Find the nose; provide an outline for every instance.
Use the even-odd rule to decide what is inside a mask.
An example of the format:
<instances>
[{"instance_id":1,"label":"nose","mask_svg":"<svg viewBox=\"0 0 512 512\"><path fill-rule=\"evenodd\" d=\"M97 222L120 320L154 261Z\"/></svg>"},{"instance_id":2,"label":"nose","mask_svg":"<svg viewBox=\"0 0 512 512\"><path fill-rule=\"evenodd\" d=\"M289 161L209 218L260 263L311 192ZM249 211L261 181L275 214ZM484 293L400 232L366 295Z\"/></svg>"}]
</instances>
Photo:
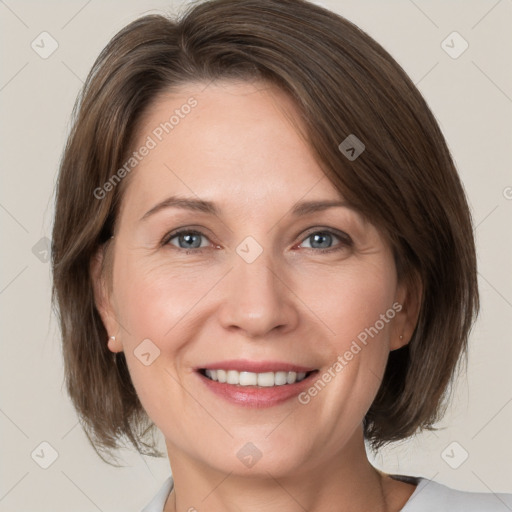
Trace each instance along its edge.
<instances>
[{"instance_id":1,"label":"nose","mask_svg":"<svg viewBox=\"0 0 512 512\"><path fill-rule=\"evenodd\" d=\"M282 334L295 328L299 320L299 312L297 308L297 298L290 287L286 282L286 276L282 269L277 266L269 252L265 250L254 262L248 263L235 253L233 257L233 267L224 281L223 297L225 297L218 313L221 324L226 329L232 331L238 330L245 336L249 338L262 338L278 332Z\"/></svg>"}]
</instances>

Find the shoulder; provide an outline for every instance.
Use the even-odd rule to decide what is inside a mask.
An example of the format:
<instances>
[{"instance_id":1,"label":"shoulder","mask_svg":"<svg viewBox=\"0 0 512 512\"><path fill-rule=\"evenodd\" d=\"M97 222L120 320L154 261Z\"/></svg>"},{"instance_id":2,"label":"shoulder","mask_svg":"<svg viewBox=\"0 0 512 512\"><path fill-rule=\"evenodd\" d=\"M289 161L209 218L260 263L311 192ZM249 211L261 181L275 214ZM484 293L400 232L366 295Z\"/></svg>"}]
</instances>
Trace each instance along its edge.
<instances>
[{"instance_id":1,"label":"shoulder","mask_svg":"<svg viewBox=\"0 0 512 512\"><path fill-rule=\"evenodd\" d=\"M395 478L405 481L418 483L416 489L400 512L435 512L506 512L512 510L512 494L496 493L479 493L456 490L434 481L423 478L403 477L394 474ZM174 485L172 477L169 477L151 501L141 512L163 512L165 503Z\"/></svg>"},{"instance_id":2,"label":"shoulder","mask_svg":"<svg viewBox=\"0 0 512 512\"><path fill-rule=\"evenodd\" d=\"M512 510L512 494L496 493L481 493L462 491L454 489L434 481L422 478L418 478L418 486L400 512L430 512L434 510L437 512L506 512Z\"/></svg>"},{"instance_id":3,"label":"shoulder","mask_svg":"<svg viewBox=\"0 0 512 512\"><path fill-rule=\"evenodd\" d=\"M165 503L169 495L173 488L174 484L172 476L170 476L163 484L157 493L150 502L143 508L141 512L163 512L164 510Z\"/></svg>"}]
</instances>

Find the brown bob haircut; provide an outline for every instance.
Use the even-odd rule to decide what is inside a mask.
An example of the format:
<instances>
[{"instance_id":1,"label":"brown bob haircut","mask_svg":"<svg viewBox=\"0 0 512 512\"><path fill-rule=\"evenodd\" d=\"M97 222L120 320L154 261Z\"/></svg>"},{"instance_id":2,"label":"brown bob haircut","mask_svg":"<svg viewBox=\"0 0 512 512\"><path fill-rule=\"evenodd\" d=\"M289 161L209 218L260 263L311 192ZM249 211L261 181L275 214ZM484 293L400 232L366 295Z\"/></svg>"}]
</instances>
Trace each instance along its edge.
<instances>
[{"instance_id":1,"label":"brown bob haircut","mask_svg":"<svg viewBox=\"0 0 512 512\"><path fill-rule=\"evenodd\" d=\"M114 355L107 347L108 335L95 305L90 265L96 251L111 238L122 197L130 176L99 200L93 192L104 185L130 157L141 118L158 96L195 82L207 84L218 79L263 80L280 88L292 98L307 129L306 138L321 168L341 194L382 232L394 253L399 280L420 284L421 300L417 325L408 344L390 353L382 384L364 420L364 435L373 448L408 437L422 429L431 429L444 412L451 382L466 351L468 336L479 308L475 247L470 213L464 191L440 128L422 96L400 66L378 43L349 21L331 11L302 0L212 0L193 5L178 19L149 14L130 23L112 38L94 64L73 111L73 125L61 160L56 193L56 206L52 245L53 303L60 320L67 389L87 435L96 449L109 455L127 439L140 453L157 454L153 425L143 409L130 378L124 354ZM351 162L337 147L352 133L366 145L363 153Z\"/></svg>"}]
</instances>

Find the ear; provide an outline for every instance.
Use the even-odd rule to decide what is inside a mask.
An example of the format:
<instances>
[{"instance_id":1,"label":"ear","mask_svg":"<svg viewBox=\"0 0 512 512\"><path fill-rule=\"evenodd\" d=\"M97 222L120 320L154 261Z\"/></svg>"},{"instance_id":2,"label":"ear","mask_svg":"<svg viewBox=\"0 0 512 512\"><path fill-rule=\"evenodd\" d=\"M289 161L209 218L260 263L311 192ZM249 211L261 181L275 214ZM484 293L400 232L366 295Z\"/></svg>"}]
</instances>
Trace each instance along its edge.
<instances>
[{"instance_id":1,"label":"ear","mask_svg":"<svg viewBox=\"0 0 512 512\"><path fill-rule=\"evenodd\" d=\"M398 285L393 308L397 313L394 320L390 343L390 350L395 350L404 346L409 343L416 327L422 302L423 292L423 286L419 275L412 276L414 277L405 278Z\"/></svg>"},{"instance_id":2,"label":"ear","mask_svg":"<svg viewBox=\"0 0 512 512\"><path fill-rule=\"evenodd\" d=\"M110 339L105 341L112 352L120 352L124 349L118 335L121 327L117 321L108 286L103 268L106 255L105 254L108 249L107 244L112 242L107 242L99 247L91 259L89 270L93 288L95 304Z\"/></svg>"}]
</instances>

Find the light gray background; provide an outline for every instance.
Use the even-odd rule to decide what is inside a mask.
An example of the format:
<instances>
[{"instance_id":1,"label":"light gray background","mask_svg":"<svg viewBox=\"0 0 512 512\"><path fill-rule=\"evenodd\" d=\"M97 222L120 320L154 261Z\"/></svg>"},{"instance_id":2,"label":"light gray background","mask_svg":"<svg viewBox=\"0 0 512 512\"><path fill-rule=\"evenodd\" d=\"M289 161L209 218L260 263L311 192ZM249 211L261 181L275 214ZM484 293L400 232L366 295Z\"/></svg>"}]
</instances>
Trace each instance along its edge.
<instances>
[{"instance_id":1,"label":"light gray background","mask_svg":"<svg viewBox=\"0 0 512 512\"><path fill-rule=\"evenodd\" d=\"M50 310L50 268L43 250L31 251L41 238L51 236L54 183L74 100L96 56L118 29L147 12L169 12L179 6L165 1L44 1L0 0L1 67L0 84L2 185L0 195L0 220L2 231L2 264L0 277L1 325L2 331L0 417L1 448L0 479L0 511L137 511L147 502L170 472L167 460L145 459L131 452L123 453L125 468L115 469L102 462L88 444L64 390L59 331ZM512 297L512 181L510 149L512 140L512 37L512 1L325 0L322 4L342 14L368 32L397 59L421 90L443 129L466 188L474 217L478 248L482 312L471 338L469 369L454 388L454 400L438 432L420 435L416 438L384 450L374 462L388 472L424 476L460 489L490 492L512 492L512 448L510 440L512 421L511 335ZM455 60L446 53L440 43L455 30L469 43L469 48ZM30 45L45 30L58 42L58 49L45 60ZM51 449L38 446L46 440L59 455L47 470L38 465L50 462ZM462 461L466 451L470 456L456 469L452 469ZM447 42L456 49L461 41Z\"/></svg>"}]
</instances>

